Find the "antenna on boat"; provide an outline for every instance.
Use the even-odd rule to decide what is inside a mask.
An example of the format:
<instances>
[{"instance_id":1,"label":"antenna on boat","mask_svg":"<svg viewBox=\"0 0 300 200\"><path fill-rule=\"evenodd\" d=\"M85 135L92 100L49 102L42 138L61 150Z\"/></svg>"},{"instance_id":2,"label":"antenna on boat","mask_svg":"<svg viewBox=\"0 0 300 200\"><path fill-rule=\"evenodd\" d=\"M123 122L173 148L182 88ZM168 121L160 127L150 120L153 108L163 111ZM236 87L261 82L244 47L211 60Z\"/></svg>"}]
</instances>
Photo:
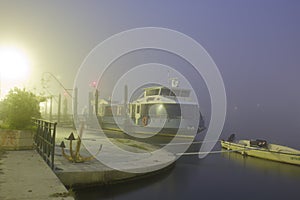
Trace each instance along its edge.
<instances>
[{"instance_id":1,"label":"antenna on boat","mask_svg":"<svg viewBox=\"0 0 300 200\"><path fill-rule=\"evenodd\" d=\"M178 78L171 78L171 86L174 88L179 86L179 82Z\"/></svg>"},{"instance_id":2,"label":"antenna on boat","mask_svg":"<svg viewBox=\"0 0 300 200\"><path fill-rule=\"evenodd\" d=\"M168 78L167 81L168 79L168 84L169 86L174 88L175 87L179 87L179 81L177 77L170 78L170 72L171 71L167 70L168 76L167 74Z\"/></svg>"}]
</instances>

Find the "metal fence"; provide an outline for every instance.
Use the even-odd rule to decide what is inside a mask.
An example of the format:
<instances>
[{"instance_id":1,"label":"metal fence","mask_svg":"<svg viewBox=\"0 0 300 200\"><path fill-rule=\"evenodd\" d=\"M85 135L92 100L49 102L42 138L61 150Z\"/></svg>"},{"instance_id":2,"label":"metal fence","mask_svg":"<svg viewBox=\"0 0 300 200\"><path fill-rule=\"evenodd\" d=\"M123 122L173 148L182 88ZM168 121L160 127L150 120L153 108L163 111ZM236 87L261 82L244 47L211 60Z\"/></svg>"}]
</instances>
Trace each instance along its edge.
<instances>
[{"instance_id":1,"label":"metal fence","mask_svg":"<svg viewBox=\"0 0 300 200\"><path fill-rule=\"evenodd\" d=\"M54 163L55 147L56 127L57 123L56 122L52 122L40 119L33 119L37 127L37 131L35 137L35 142L37 149L37 151L51 168L53 171L54 169Z\"/></svg>"}]
</instances>

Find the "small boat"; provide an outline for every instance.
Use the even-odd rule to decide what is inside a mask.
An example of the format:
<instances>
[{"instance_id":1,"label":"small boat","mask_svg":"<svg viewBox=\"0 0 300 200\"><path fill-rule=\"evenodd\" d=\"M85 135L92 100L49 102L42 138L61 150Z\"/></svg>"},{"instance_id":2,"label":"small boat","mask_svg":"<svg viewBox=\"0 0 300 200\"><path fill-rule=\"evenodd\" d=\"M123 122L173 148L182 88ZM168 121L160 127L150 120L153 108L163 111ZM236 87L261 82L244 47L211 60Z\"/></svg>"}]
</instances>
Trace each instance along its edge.
<instances>
[{"instance_id":1,"label":"small boat","mask_svg":"<svg viewBox=\"0 0 300 200\"><path fill-rule=\"evenodd\" d=\"M280 162L297 165L300 165L300 151L295 149L280 145L274 144L268 144L266 140L259 140L261 139L253 140L243 140L235 141L235 135L233 134L225 141L226 140L221 140L221 144L222 148L224 148L230 151L241 153L241 154L264 159Z\"/></svg>"}]
</instances>

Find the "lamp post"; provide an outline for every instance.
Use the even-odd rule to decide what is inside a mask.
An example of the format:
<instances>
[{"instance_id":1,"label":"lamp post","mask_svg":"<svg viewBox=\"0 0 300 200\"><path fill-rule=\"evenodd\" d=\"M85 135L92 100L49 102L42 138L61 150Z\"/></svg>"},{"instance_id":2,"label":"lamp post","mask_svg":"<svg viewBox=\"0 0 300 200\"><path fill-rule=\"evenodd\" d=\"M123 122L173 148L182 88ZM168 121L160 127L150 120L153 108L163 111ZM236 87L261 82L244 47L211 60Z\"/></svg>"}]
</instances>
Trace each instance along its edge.
<instances>
[{"instance_id":1,"label":"lamp post","mask_svg":"<svg viewBox=\"0 0 300 200\"><path fill-rule=\"evenodd\" d=\"M50 72L45 72L44 71L43 76L46 74L50 75L64 90L71 98L72 96L69 91L73 89L69 89L65 88L65 87L57 78L57 77Z\"/></svg>"},{"instance_id":2,"label":"lamp post","mask_svg":"<svg viewBox=\"0 0 300 200\"><path fill-rule=\"evenodd\" d=\"M57 77L50 72L44 72L42 76L43 77L42 80L44 80L44 76L47 74L48 75L52 78L58 83L61 88L63 88L65 94L67 95L71 98L72 98L74 103L73 104L73 114L76 115L77 115L77 89L76 87L73 93L74 93L73 95L69 92L74 90L72 89L67 89L61 82ZM58 98L59 98L58 101L58 120L60 120L61 103L61 95L59 95ZM49 90L48 92L50 93Z\"/></svg>"}]
</instances>

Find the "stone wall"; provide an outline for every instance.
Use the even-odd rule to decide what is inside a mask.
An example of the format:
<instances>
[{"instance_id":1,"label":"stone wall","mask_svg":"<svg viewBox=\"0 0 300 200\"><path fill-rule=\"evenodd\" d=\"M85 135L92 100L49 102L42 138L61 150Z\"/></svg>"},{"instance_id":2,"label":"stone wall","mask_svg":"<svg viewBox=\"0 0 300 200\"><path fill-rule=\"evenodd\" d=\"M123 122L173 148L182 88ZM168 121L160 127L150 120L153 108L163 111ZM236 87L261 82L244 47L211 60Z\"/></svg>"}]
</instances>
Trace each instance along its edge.
<instances>
[{"instance_id":1,"label":"stone wall","mask_svg":"<svg viewBox=\"0 0 300 200\"><path fill-rule=\"evenodd\" d=\"M9 150L24 150L33 149L34 147L34 131L24 130L8 130L0 129L0 149Z\"/></svg>"}]
</instances>

